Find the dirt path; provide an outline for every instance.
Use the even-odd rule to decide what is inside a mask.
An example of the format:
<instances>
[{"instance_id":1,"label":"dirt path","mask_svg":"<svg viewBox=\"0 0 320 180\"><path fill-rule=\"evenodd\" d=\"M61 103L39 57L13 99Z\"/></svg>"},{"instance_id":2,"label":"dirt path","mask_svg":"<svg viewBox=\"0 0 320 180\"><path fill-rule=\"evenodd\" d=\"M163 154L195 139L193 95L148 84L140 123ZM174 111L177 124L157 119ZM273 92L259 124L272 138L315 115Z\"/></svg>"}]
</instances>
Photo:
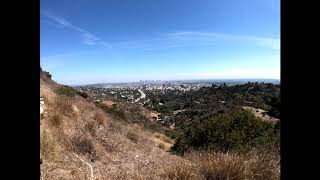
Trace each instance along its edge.
<instances>
[{"instance_id":1,"label":"dirt path","mask_svg":"<svg viewBox=\"0 0 320 180\"><path fill-rule=\"evenodd\" d=\"M137 90L140 92L141 96L134 101L137 102L141 99L145 98L146 96L144 92L140 89Z\"/></svg>"},{"instance_id":2,"label":"dirt path","mask_svg":"<svg viewBox=\"0 0 320 180\"><path fill-rule=\"evenodd\" d=\"M258 117L265 121L275 123L279 121L281 120L273 117L271 117L266 114L265 115L266 111L265 110L251 107L245 106L244 105L243 109L250 111L257 117Z\"/></svg>"}]
</instances>

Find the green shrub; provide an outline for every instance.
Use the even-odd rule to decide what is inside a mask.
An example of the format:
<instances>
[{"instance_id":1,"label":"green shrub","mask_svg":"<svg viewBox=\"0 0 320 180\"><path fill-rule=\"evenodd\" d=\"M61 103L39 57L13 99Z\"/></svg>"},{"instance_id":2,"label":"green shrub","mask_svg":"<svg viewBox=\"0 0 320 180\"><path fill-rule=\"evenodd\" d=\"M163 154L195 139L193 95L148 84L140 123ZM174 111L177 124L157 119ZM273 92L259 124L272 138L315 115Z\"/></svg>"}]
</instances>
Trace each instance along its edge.
<instances>
[{"instance_id":1,"label":"green shrub","mask_svg":"<svg viewBox=\"0 0 320 180\"><path fill-rule=\"evenodd\" d=\"M110 107L102 103L96 103L96 106L100 108L107 113L108 113L114 117L114 118L119 119L126 120L126 116L124 111L121 109L119 109L115 106Z\"/></svg>"},{"instance_id":2,"label":"green shrub","mask_svg":"<svg viewBox=\"0 0 320 180\"><path fill-rule=\"evenodd\" d=\"M255 117L252 113L241 110L227 114L219 114L210 118L205 121L201 123L194 123L189 126L184 132L179 135L172 149L178 153L183 153L189 149L208 149L216 151L223 151L221 152L234 151L245 152L249 150L253 147L265 146L269 144L279 143L279 124L274 125Z\"/></svg>"},{"instance_id":3,"label":"green shrub","mask_svg":"<svg viewBox=\"0 0 320 180\"><path fill-rule=\"evenodd\" d=\"M88 99L88 94L85 92L77 92L79 95L86 99L87 97Z\"/></svg>"},{"instance_id":4,"label":"green shrub","mask_svg":"<svg viewBox=\"0 0 320 180\"><path fill-rule=\"evenodd\" d=\"M95 105L103 110L107 112L109 108L108 106L102 103L98 102L96 102Z\"/></svg>"},{"instance_id":5,"label":"green shrub","mask_svg":"<svg viewBox=\"0 0 320 180\"><path fill-rule=\"evenodd\" d=\"M74 89L74 88L66 86L62 86L62 87L57 88L55 92L57 92L55 93L59 95L73 97L79 93Z\"/></svg>"}]
</instances>

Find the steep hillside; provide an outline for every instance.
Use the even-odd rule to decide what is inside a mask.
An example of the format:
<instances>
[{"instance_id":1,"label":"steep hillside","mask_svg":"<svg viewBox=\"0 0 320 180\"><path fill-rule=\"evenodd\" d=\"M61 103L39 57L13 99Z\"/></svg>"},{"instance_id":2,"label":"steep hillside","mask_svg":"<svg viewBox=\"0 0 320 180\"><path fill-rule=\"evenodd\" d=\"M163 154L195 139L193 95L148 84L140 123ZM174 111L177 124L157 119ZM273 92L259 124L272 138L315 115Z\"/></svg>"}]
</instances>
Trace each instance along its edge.
<instances>
[{"instance_id":1,"label":"steep hillside","mask_svg":"<svg viewBox=\"0 0 320 180\"><path fill-rule=\"evenodd\" d=\"M162 134L150 132L137 124L129 124L122 121L118 121L104 111L77 94L65 93L69 91L61 90L67 88L56 83L50 79L50 75L44 72L40 72L40 95L43 99L45 117L44 115L41 119L40 131L41 141L41 179L123 179L160 178L161 170L168 165L174 163L188 161L180 157L170 154L164 150L162 143Z\"/></svg>"}]
</instances>

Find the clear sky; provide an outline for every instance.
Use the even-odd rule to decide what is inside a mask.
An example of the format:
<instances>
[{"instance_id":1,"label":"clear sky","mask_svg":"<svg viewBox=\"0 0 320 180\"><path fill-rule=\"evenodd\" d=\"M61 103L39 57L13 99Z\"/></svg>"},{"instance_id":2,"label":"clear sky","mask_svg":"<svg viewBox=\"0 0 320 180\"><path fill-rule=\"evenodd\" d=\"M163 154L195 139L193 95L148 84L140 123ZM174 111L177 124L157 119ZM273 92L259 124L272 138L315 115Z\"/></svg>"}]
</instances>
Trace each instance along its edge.
<instances>
[{"instance_id":1,"label":"clear sky","mask_svg":"<svg viewBox=\"0 0 320 180\"><path fill-rule=\"evenodd\" d=\"M40 0L40 62L43 69L50 72L58 83L71 85L110 82L123 82L145 80L218 79L241 78L271 78L280 79L280 0L128 0Z\"/></svg>"}]
</instances>

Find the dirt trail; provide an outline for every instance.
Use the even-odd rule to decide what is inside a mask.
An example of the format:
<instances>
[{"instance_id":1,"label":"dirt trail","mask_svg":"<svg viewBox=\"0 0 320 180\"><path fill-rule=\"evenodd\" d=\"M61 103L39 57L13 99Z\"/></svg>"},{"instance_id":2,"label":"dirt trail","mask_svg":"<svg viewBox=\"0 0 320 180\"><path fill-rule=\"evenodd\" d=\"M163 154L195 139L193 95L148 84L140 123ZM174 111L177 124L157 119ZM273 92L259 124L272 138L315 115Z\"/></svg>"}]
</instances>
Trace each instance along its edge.
<instances>
[{"instance_id":1,"label":"dirt trail","mask_svg":"<svg viewBox=\"0 0 320 180\"><path fill-rule=\"evenodd\" d=\"M268 112L262 109L255 108L246 106L244 106L243 109L250 111L257 117L258 117L265 121L274 123L279 121L281 120L273 117L271 117L265 113Z\"/></svg>"}]
</instances>

